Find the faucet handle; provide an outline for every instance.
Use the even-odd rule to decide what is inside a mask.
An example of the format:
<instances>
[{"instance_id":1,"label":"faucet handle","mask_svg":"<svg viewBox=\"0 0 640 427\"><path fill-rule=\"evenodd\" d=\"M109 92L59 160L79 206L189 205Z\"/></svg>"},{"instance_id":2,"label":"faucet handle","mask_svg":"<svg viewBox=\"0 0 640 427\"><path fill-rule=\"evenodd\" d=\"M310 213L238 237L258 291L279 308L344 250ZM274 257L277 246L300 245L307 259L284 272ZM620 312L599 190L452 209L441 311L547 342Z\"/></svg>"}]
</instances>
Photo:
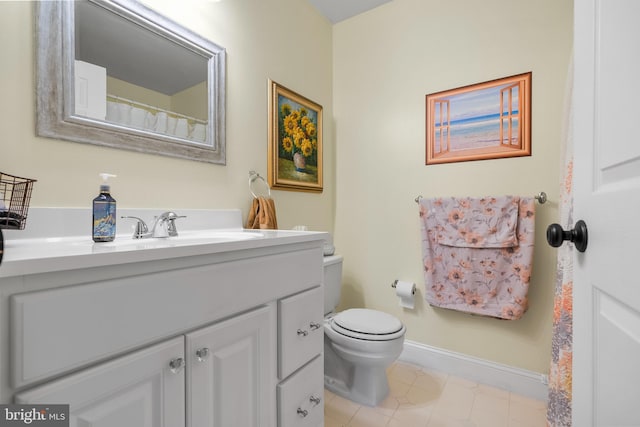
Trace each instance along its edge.
<instances>
[{"instance_id":1,"label":"faucet handle","mask_svg":"<svg viewBox=\"0 0 640 427\"><path fill-rule=\"evenodd\" d=\"M134 219L138 221L135 227L135 232L134 230L133 238L136 239L144 238L149 236L149 232L148 228L146 224L141 218L133 216L121 216L122 219Z\"/></svg>"},{"instance_id":2,"label":"faucet handle","mask_svg":"<svg viewBox=\"0 0 640 427\"><path fill-rule=\"evenodd\" d=\"M162 213L159 217L155 217L155 221L151 234L155 237L165 238L168 237L174 237L178 235L177 229L175 224L175 220L179 218L183 218L186 216L178 216L175 212L171 211L167 211Z\"/></svg>"},{"instance_id":3,"label":"faucet handle","mask_svg":"<svg viewBox=\"0 0 640 427\"><path fill-rule=\"evenodd\" d=\"M178 236L178 232L176 227L175 220L181 218L187 218L184 215L180 216L172 212L168 215L168 222L167 227L168 235L173 237Z\"/></svg>"}]
</instances>

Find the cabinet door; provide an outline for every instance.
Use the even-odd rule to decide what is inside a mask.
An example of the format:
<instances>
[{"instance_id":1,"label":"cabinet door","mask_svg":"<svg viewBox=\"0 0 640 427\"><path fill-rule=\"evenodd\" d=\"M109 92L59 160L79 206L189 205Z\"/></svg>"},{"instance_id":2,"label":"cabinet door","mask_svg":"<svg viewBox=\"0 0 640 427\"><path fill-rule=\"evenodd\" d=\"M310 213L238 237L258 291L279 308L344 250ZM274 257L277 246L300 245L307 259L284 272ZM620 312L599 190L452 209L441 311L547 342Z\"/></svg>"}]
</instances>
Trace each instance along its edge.
<instances>
[{"instance_id":1,"label":"cabinet door","mask_svg":"<svg viewBox=\"0 0 640 427\"><path fill-rule=\"evenodd\" d=\"M184 339L179 337L113 360L18 394L14 397L17 403L70 404L70 425L87 427L98 426L141 427L166 427L185 426L185 415L184 392L185 388L184 357Z\"/></svg>"},{"instance_id":2,"label":"cabinet door","mask_svg":"<svg viewBox=\"0 0 640 427\"><path fill-rule=\"evenodd\" d=\"M265 306L260 308L196 331L187 335L187 425L191 427L218 427L241 426L245 427L270 426L275 425L275 360L276 342L274 306Z\"/></svg>"}]
</instances>

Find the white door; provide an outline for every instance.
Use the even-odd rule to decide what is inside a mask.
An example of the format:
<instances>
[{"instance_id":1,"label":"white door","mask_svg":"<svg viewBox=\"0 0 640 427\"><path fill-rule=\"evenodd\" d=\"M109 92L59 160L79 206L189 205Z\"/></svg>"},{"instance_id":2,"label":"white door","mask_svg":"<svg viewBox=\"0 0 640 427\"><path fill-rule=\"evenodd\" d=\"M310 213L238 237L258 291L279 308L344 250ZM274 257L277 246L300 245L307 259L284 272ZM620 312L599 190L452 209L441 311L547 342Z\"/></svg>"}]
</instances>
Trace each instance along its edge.
<instances>
[{"instance_id":1,"label":"white door","mask_svg":"<svg viewBox=\"0 0 640 427\"><path fill-rule=\"evenodd\" d=\"M275 372L276 356L275 309L266 306L190 333L186 337L187 371L187 427L227 427L231 426L254 427L275 426Z\"/></svg>"},{"instance_id":2,"label":"white door","mask_svg":"<svg viewBox=\"0 0 640 427\"><path fill-rule=\"evenodd\" d=\"M18 394L15 399L17 403L70 404L70 427L98 427L107 426L130 427L179 427L185 425L185 375L183 367L184 341L182 336L113 360Z\"/></svg>"},{"instance_id":3,"label":"white door","mask_svg":"<svg viewBox=\"0 0 640 427\"><path fill-rule=\"evenodd\" d=\"M640 262L640 0L575 0L574 153L574 220L584 219L590 236L585 253L576 252L574 282L573 424L578 427L595 426L640 426L640 276L635 268Z\"/></svg>"}]
</instances>

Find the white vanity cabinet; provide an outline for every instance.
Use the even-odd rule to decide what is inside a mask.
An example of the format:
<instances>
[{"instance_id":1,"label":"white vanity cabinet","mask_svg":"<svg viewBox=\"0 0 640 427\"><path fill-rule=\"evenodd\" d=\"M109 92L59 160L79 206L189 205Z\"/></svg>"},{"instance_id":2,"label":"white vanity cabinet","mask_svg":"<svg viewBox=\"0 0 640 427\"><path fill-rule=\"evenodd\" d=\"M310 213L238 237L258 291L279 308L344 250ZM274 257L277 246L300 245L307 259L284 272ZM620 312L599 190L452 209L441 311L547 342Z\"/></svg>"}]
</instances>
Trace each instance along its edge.
<instances>
[{"instance_id":1,"label":"white vanity cabinet","mask_svg":"<svg viewBox=\"0 0 640 427\"><path fill-rule=\"evenodd\" d=\"M80 260L77 267L32 273L3 275L4 263L0 268L0 389L0 403L68 403L76 426L229 427L321 426L323 422L323 327L322 247L325 235L274 233L272 237L258 241L162 248L142 253L104 254L105 265L92 257ZM9 259L10 272L23 267Z\"/></svg>"}]
</instances>

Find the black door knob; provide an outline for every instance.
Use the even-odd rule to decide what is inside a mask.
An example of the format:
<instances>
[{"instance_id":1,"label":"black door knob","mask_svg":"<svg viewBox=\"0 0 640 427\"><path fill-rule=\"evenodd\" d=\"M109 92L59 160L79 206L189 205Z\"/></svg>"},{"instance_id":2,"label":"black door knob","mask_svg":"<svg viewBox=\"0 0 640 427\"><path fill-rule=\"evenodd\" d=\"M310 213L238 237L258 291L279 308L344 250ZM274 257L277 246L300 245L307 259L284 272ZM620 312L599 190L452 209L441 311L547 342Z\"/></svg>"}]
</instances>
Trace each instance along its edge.
<instances>
[{"instance_id":1,"label":"black door knob","mask_svg":"<svg viewBox=\"0 0 640 427\"><path fill-rule=\"evenodd\" d=\"M574 243L575 247L579 252L583 252L586 250L588 242L588 235L586 223L582 220L576 222L574 229L567 231L563 230L562 226L556 223L549 225L546 232L547 242L554 247L558 247L562 245L563 241L568 240Z\"/></svg>"}]
</instances>

